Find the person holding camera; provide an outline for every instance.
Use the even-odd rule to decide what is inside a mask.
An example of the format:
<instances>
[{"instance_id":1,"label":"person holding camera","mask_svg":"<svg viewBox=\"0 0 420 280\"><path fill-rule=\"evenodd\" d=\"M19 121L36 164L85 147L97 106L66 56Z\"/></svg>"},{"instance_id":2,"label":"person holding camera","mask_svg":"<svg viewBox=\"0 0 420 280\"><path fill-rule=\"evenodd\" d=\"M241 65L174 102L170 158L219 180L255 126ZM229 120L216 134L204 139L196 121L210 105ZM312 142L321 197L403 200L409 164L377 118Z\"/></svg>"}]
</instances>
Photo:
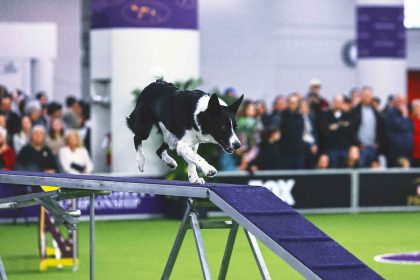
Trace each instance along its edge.
<instances>
[{"instance_id":1,"label":"person holding camera","mask_svg":"<svg viewBox=\"0 0 420 280\"><path fill-rule=\"evenodd\" d=\"M90 174L93 170L93 164L87 151L86 148L81 145L80 136L76 130L68 130L65 134L65 143L66 145L59 150L58 158L63 171L66 173L77 174Z\"/></svg>"}]
</instances>

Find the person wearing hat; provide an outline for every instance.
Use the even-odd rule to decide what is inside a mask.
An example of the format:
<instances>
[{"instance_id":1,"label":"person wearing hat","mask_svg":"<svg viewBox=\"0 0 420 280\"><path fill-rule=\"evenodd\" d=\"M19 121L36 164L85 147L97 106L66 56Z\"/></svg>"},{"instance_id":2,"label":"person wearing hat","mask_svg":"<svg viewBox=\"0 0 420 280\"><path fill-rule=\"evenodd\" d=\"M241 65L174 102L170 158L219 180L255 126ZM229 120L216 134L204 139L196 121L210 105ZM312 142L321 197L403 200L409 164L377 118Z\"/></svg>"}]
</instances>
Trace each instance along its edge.
<instances>
[{"instance_id":1,"label":"person wearing hat","mask_svg":"<svg viewBox=\"0 0 420 280\"><path fill-rule=\"evenodd\" d=\"M324 111L328 109L329 105L328 101L321 96L321 89L322 85L320 80L318 79L311 79L310 84L309 93L307 94L307 98L310 104L311 110L318 116L321 111Z\"/></svg>"}]
</instances>

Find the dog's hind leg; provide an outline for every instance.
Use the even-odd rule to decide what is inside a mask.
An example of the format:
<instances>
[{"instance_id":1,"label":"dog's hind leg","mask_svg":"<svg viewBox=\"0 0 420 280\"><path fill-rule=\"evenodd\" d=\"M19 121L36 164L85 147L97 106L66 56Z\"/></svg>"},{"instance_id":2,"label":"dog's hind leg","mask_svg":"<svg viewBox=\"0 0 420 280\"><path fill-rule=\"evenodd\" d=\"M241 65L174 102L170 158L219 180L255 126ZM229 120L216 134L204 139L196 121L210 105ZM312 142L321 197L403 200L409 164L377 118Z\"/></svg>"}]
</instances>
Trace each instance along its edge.
<instances>
[{"instance_id":1,"label":"dog's hind leg","mask_svg":"<svg viewBox=\"0 0 420 280\"><path fill-rule=\"evenodd\" d=\"M169 146L165 143L163 143L158 149L156 152L160 159L164 161L167 166L171 169L174 169L178 166L177 163L168 153Z\"/></svg>"},{"instance_id":2,"label":"dog's hind leg","mask_svg":"<svg viewBox=\"0 0 420 280\"><path fill-rule=\"evenodd\" d=\"M196 166L194 163L190 162L188 162L188 178L190 183L197 184L204 184L205 182L205 180L204 179L199 177L197 171ZM196 144L193 148L194 151L197 152L199 144Z\"/></svg>"}]
</instances>

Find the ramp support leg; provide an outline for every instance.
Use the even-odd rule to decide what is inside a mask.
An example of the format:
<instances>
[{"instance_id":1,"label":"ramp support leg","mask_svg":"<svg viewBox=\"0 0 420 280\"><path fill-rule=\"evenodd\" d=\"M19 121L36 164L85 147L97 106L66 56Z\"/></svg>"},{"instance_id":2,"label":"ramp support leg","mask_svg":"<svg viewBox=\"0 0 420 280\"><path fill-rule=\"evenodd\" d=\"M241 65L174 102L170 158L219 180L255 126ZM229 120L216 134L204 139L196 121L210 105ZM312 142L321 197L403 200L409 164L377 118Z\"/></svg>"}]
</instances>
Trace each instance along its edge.
<instances>
[{"instance_id":1,"label":"ramp support leg","mask_svg":"<svg viewBox=\"0 0 420 280\"><path fill-rule=\"evenodd\" d=\"M181 225L178 232L173 246L171 251L161 279L165 280L169 279L176 261L179 252L186 233L189 221L190 221L190 217L191 207L189 202L187 206Z\"/></svg>"},{"instance_id":2,"label":"ramp support leg","mask_svg":"<svg viewBox=\"0 0 420 280\"><path fill-rule=\"evenodd\" d=\"M94 280L94 245L95 239L94 241L95 229L95 207L94 202L95 194L91 193L93 194L90 194L90 280Z\"/></svg>"},{"instance_id":3,"label":"ramp support leg","mask_svg":"<svg viewBox=\"0 0 420 280\"><path fill-rule=\"evenodd\" d=\"M255 237L255 236L250 233L246 230L244 230L247 238L251 247L252 251L256 261L263 280L271 280L271 278L268 270L263 257L256 238Z\"/></svg>"},{"instance_id":4,"label":"ramp support leg","mask_svg":"<svg viewBox=\"0 0 420 280\"><path fill-rule=\"evenodd\" d=\"M2 261L0 257L0 280L7 280L7 278L4 266Z\"/></svg>"},{"instance_id":5,"label":"ramp support leg","mask_svg":"<svg viewBox=\"0 0 420 280\"><path fill-rule=\"evenodd\" d=\"M223 257L221 266L218 279L221 280L225 280L230 262L231 257L238 230L238 223L232 221L232 226L229 232L229 234L225 249L224 255Z\"/></svg>"},{"instance_id":6,"label":"ramp support leg","mask_svg":"<svg viewBox=\"0 0 420 280\"><path fill-rule=\"evenodd\" d=\"M197 215L195 212L191 212L190 217L190 221L191 227L193 231L196 244L199 256L204 279L209 280L211 279L211 277L209 265L207 259L203 241L202 237L199 223Z\"/></svg>"}]
</instances>

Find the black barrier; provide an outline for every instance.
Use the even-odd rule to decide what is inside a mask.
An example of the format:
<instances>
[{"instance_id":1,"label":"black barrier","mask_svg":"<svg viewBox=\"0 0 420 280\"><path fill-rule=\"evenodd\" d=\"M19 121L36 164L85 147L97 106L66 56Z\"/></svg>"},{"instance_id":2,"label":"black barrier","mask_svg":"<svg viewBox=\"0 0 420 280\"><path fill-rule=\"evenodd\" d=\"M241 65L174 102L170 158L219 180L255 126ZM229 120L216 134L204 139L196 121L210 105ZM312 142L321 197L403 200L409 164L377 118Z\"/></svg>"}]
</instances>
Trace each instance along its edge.
<instances>
[{"instance_id":1,"label":"black barrier","mask_svg":"<svg viewBox=\"0 0 420 280\"><path fill-rule=\"evenodd\" d=\"M239 184L246 184L266 187L270 190L277 196L287 203L295 208L301 209L318 208L347 208L351 207L351 174L310 174L288 175L277 175L273 174L261 175L228 176L222 175L219 179L220 182Z\"/></svg>"},{"instance_id":2,"label":"black barrier","mask_svg":"<svg viewBox=\"0 0 420 280\"><path fill-rule=\"evenodd\" d=\"M359 173L359 206L364 207L370 207L374 206L378 207L389 206L411 206L420 205L420 173L407 173L403 171L400 173L389 173L385 172L375 173Z\"/></svg>"}]
</instances>

